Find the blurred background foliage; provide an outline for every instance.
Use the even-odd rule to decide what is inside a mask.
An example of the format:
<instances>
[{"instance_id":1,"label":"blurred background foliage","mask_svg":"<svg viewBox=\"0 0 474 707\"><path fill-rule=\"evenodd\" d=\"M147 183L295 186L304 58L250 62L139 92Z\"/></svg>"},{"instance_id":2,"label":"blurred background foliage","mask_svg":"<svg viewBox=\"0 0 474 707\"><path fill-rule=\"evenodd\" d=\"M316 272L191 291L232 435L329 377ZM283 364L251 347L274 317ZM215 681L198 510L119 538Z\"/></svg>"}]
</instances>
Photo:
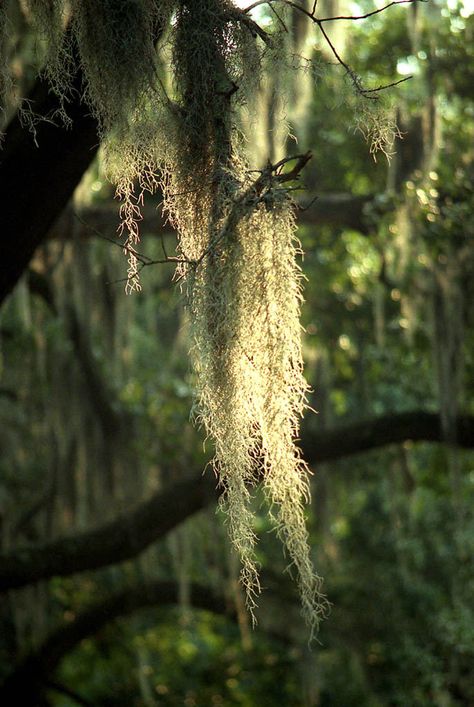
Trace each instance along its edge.
<instances>
[{"instance_id":1,"label":"blurred background foliage","mask_svg":"<svg viewBox=\"0 0 474 707\"><path fill-rule=\"evenodd\" d=\"M338 707L448 707L474 705L474 517L473 453L456 447L456 418L473 412L474 122L474 17L466 3L432 1L394 8L365 21L329 25L348 64L372 87L412 74L414 78L389 92L391 105L404 139L395 141L393 159L373 161L353 119L361 98L354 98L340 68L325 67L328 48L295 21L295 52L309 56L317 70L283 77L291 85L287 113L301 153L310 148L315 155L304 177L303 208L314 197L336 193L367 197L360 231L323 220L300 225L306 279L304 312L306 372L314 391L305 424L306 436L369 418L416 410L440 412L444 444L406 442L317 465L312 482L313 501L307 515L315 560L333 607L310 652L285 560L262 510L257 517L264 590L255 631L250 628L237 584L238 563L229 550L224 523L213 506L196 514L133 560L104 569L50 580L7 594L0 607L0 678L13 668L18 657L40 647L56 626L73 624L95 602L107 602L117 591L159 579L177 583L179 604L150 607L102 623L63 657L51 683L46 704L62 707L78 704L140 706L272 705ZM0 310L0 525L3 551L96 527L182 477L202 474L211 451L190 422L193 382L189 368L186 311L168 264L145 268L141 295L126 298L123 291L124 261L119 248L99 236L114 231L111 187L103 181L99 159L85 176L56 232L37 252L29 271ZM17 34L11 35L11 62L21 91L34 79L33 40L26 3L18 2ZM270 75L262 91L261 122L268 126L274 120L282 77ZM220 603L213 612L192 608L192 583L202 585L232 608L227 617ZM321 14L371 11L375 2L321 3ZM144 219L142 249L150 258L161 258L162 243ZM278 21L267 9L258 15L263 23ZM173 250L172 235L165 234L167 249Z\"/></svg>"}]
</instances>

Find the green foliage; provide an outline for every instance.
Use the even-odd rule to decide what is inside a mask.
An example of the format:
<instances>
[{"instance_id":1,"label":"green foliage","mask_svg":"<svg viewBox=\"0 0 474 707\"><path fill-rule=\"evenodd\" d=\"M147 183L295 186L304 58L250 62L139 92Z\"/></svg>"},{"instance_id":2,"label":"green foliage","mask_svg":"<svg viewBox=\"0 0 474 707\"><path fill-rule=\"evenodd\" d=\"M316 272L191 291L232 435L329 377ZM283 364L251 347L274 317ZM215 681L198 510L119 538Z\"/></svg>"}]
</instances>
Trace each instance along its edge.
<instances>
[{"instance_id":1,"label":"green foliage","mask_svg":"<svg viewBox=\"0 0 474 707\"><path fill-rule=\"evenodd\" d=\"M242 649L238 629L225 621L202 612L184 622L177 611L144 614L133 637L126 625L117 626L114 632L105 631L98 642L85 641L76 660L66 661L62 671L62 679L79 690L86 681L89 689L80 693L96 704L107 705L136 705L140 707L146 703L137 699L134 688L140 670L158 704L168 707L177 707L184 704L193 707L236 705L247 707L257 704L270 704L279 702L284 694L286 705L298 706L298 688L295 671L300 654L298 650L288 650L276 641L264 639L247 652ZM143 656L143 662L130 672L129 665L136 662L136 650ZM159 629L152 625L159 621ZM117 642L117 631L122 637Z\"/></svg>"}]
</instances>

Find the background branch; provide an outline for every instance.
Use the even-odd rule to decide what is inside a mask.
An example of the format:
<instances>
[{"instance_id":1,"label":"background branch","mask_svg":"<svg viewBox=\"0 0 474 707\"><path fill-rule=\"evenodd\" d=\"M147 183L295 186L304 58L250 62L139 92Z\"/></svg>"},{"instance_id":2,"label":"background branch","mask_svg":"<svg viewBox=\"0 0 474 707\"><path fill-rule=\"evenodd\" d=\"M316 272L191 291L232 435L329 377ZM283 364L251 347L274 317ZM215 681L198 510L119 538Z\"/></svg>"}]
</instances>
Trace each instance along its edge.
<instances>
[{"instance_id":1,"label":"background branch","mask_svg":"<svg viewBox=\"0 0 474 707\"><path fill-rule=\"evenodd\" d=\"M136 556L153 542L163 537L187 518L216 500L218 495L215 477L198 475L196 471L196 477L176 483L158 492L131 511L98 528L69 537L60 538L44 544L21 548L0 555L0 592L16 588L56 576L65 576L118 563ZM444 442L440 414L421 411L411 411L370 419L324 432L303 432L302 447L305 460L311 465L410 440L417 441ZM474 449L474 416L462 416L457 420L457 443L462 447Z\"/></svg>"},{"instance_id":2,"label":"background branch","mask_svg":"<svg viewBox=\"0 0 474 707\"><path fill-rule=\"evenodd\" d=\"M156 581L122 590L95 604L81 613L70 623L62 625L50 634L42 644L19 663L0 688L0 703L6 705L20 704L37 707L39 697L44 690L51 686L56 689L56 684L50 682L49 678L65 655L72 651L83 640L101 630L104 626L117 618L148 607L161 607L179 603L179 586L176 582ZM235 611L222 597L216 596L209 587L193 584L189 590L190 605L194 608L234 617Z\"/></svg>"}]
</instances>

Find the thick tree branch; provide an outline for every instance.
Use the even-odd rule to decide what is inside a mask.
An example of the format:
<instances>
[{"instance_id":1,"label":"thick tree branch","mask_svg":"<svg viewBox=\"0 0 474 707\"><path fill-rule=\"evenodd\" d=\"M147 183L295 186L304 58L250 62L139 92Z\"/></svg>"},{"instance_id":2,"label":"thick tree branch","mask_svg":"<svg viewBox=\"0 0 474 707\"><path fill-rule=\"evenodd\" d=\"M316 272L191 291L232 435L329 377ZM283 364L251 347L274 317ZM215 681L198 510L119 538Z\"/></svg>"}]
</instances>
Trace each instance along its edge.
<instances>
[{"instance_id":1,"label":"thick tree branch","mask_svg":"<svg viewBox=\"0 0 474 707\"><path fill-rule=\"evenodd\" d=\"M36 124L36 138L29 129L22 124L18 114L11 122L7 128L0 156L0 192L2 196L2 236L0 254L2 265L0 272L0 303L9 294L26 268L35 250L66 206L83 174L95 156L98 147L97 126L88 109L80 102L81 88L81 76L79 72L74 81L74 98L68 103L67 112L72 122L69 128L44 120ZM44 80L38 78L28 98L32 111L42 116L54 115L59 107L58 100Z\"/></svg>"},{"instance_id":2,"label":"thick tree branch","mask_svg":"<svg viewBox=\"0 0 474 707\"><path fill-rule=\"evenodd\" d=\"M190 480L182 481L154 494L150 499L138 505L135 509L96 529L36 546L26 547L0 556L0 591L21 587L36 581L58 575L65 576L87 570L95 569L126 560L137 555L153 542L159 539L190 516L216 499L215 479L199 476Z\"/></svg>"},{"instance_id":3,"label":"thick tree branch","mask_svg":"<svg viewBox=\"0 0 474 707\"><path fill-rule=\"evenodd\" d=\"M441 420L440 414L418 410L391 414L345 425L336 429L314 434L303 434L302 446L305 458L309 464L331 460L379 448L391 444L398 444L409 441L444 442ZM474 416L459 416L457 423L457 444L461 447L474 449Z\"/></svg>"},{"instance_id":4,"label":"thick tree branch","mask_svg":"<svg viewBox=\"0 0 474 707\"><path fill-rule=\"evenodd\" d=\"M67 576L78 572L95 569L124 561L137 555L153 542L163 537L187 518L216 500L218 494L215 479L210 474L173 484L170 488L160 491L131 511L96 529L36 546L20 548L9 553L0 554L0 592L24 586L39 580L57 576ZM413 411L375 418L320 433L308 433L303 435L302 446L305 459L311 465L378 448L385 445L400 443L409 440L417 441L444 442L440 417L437 413ZM474 449L474 416L465 416L458 419L457 440L461 447Z\"/></svg>"},{"instance_id":5,"label":"thick tree branch","mask_svg":"<svg viewBox=\"0 0 474 707\"><path fill-rule=\"evenodd\" d=\"M7 705L19 704L28 706L37 705L38 693L48 687L50 677L64 656L75 648L83 639L95 634L107 624L117 618L148 607L160 607L179 603L179 586L174 582L157 581L125 589L92 606L80 614L69 624L62 625L52 633L35 652L28 655L7 678L0 690L0 703ZM194 608L234 617L234 610L223 598L216 595L207 587L199 585L190 585L190 604Z\"/></svg>"}]
</instances>

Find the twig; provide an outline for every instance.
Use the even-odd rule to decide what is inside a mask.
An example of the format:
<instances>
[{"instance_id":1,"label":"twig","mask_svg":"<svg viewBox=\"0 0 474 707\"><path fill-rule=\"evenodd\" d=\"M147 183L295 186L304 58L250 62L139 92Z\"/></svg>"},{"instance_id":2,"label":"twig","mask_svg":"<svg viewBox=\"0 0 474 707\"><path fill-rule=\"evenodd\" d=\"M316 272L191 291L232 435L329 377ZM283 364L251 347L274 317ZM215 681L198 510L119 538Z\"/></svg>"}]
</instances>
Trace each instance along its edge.
<instances>
[{"instance_id":1,"label":"twig","mask_svg":"<svg viewBox=\"0 0 474 707\"><path fill-rule=\"evenodd\" d=\"M161 234L161 244L165 257L161 259L153 259L146 255L138 252L126 242L125 244L119 242L103 234L90 224L87 223L77 212L72 211L75 218L98 237L120 248L138 261L139 264L134 274L117 280L107 282L106 284L111 285L124 282L129 282L135 278L145 267L161 264L176 264L185 263L194 265L198 262L177 256L168 256L164 245L163 236Z\"/></svg>"},{"instance_id":2,"label":"twig","mask_svg":"<svg viewBox=\"0 0 474 707\"><path fill-rule=\"evenodd\" d=\"M343 66L350 77L357 92L358 92L365 96L364 89L361 83L360 79L350 66L341 58L336 49L329 36L325 30L322 24L321 25L317 19L313 20L317 23L319 28L331 50L340 65Z\"/></svg>"},{"instance_id":3,"label":"twig","mask_svg":"<svg viewBox=\"0 0 474 707\"><path fill-rule=\"evenodd\" d=\"M381 91L398 85L404 82L413 78L413 75L408 75L408 76L393 82L385 85L381 85L375 88L367 89L363 88L362 91L365 94Z\"/></svg>"},{"instance_id":4,"label":"twig","mask_svg":"<svg viewBox=\"0 0 474 707\"><path fill-rule=\"evenodd\" d=\"M310 209L311 207L319 198L318 196L314 196L306 206L302 206L298 204L297 205L296 207L298 212L302 213Z\"/></svg>"},{"instance_id":5,"label":"twig","mask_svg":"<svg viewBox=\"0 0 474 707\"><path fill-rule=\"evenodd\" d=\"M312 157L311 151L308 152L284 158L274 165L269 165L271 172L275 172L275 178L281 183L287 181L291 181L299 178L300 173ZM296 164L291 171L282 173L281 169L288 163L293 161L296 160Z\"/></svg>"},{"instance_id":6,"label":"twig","mask_svg":"<svg viewBox=\"0 0 474 707\"><path fill-rule=\"evenodd\" d=\"M356 91L361 95L371 100L377 100L379 96L370 94L374 94L397 85L407 80L413 77L409 76L397 81L371 89L366 89L363 85L360 78L348 64L343 60L325 29L323 24L330 21L349 20L353 21L362 20L381 13L396 5L407 4L412 4L416 2L428 2L428 0L393 0L381 8L361 15L342 16L336 16L321 18L316 17L317 0L314 0L311 12L292 0L258 0L243 10L244 15L252 10L261 5L266 4L275 12L272 3L276 2L280 2L294 9L308 17L313 23L317 25L336 60L346 71L351 80Z\"/></svg>"},{"instance_id":7,"label":"twig","mask_svg":"<svg viewBox=\"0 0 474 707\"><path fill-rule=\"evenodd\" d=\"M267 164L262 170L258 170L260 175L245 191L235 202L223 226L200 256L197 261L185 261L197 267L202 263L204 259L225 237L238 222L239 218L242 218L242 209L247 209L259 202L264 198L262 195L266 187L269 192L272 187L274 182L281 184L288 181L293 181L298 179L302 170L312 157L312 152L308 152L284 158L273 165L269 160ZM287 164L296 160L296 165L288 172L281 172L282 168ZM290 192L291 187L285 189Z\"/></svg>"},{"instance_id":8,"label":"twig","mask_svg":"<svg viewBox=\"0 0 474 707\"><path fill-rule=\"evenodd\" d=\"M161 233L160 236L161 245L164 257L167 259L168 259L168 255L165 246L163 233Z\"/></svg>"},{"instance_id":9,"label":"twig","mask_svg":"<svg viewBox=\"0 0 474 707\"><path fill-rule=\"evenodd\" d=\"M128 246L126 242L125 244L119 242L116 240L105 235L99 231L92 225L86 222L77 212L73 210L72 212L74 217L84 226L98 237L116 246L134 256L140 261L150 261L149 257L136 251L136 250Z\"/></svg>"},{"instance_id":10,"label":"twig","mask_svg":"<svg viewBox=\"0 0 474 707\"><path fill-rule=\"evenodd\" d=\"M247 10L242 10L235 8L229 12L232 18L240 22L245 25L255 39L258 35L262 40L267 45L271 43L271 38L269 34L264 30L251 18L247 16Z\"/></svg>"},{"instance_id":11,"label":"twig","mask_svg":"<svg viewBox=\"0 0 474 707\"><path fill-rule=\"evenodd\" d=\"M383 12L393 6L403 4L412 4L416 2L426 2L429 0L394 0L383 7L359 16L336 16L324 18L320 18L318 21L322 23L330 21L347 20L356 21L365 19Z\"/></svg>"},{"instance_id":12,"label":"twig","mask_svg":"<svg viewBox=\"0 0 474 707\"><path fill-rule=\"evenodd\" d=\"M288 29L285 23L276 10L273 6L274 5L269 5L270 9L276 17L282 26L284 31L287 33L288 33Z\"/></svg>"}]
</instances>

